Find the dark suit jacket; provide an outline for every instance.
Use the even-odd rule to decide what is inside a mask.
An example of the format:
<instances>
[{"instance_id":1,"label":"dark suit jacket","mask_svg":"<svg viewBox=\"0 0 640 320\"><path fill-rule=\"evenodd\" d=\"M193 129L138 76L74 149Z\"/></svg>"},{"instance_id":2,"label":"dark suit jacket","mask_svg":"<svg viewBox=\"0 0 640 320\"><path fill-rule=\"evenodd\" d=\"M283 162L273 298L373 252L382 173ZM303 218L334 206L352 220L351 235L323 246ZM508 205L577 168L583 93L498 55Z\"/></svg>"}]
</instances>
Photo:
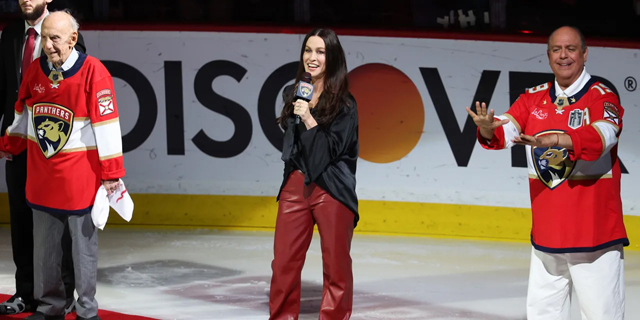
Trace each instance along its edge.
<instances>
[{"instance_id":1,"label":"dark suit jacket","mask_svg":"<svg viewBox=\"0 0 640 320\"><path fill-rule=\"evenodd\" d=\"M1 33L0 42L0 107L2 111L0 115L2 118L1 135L4 135L7 127L11 125L14 119L14 107L18 97L18 91L20 87L20 69L22 62L22 49L25 38L25 24L24 20L19 20L6 26ZM86 49L82 35L79 33L77 43L75 49L86 54ZM45 55L42 50L41 56Z\"/></svg>"}]
</instances>

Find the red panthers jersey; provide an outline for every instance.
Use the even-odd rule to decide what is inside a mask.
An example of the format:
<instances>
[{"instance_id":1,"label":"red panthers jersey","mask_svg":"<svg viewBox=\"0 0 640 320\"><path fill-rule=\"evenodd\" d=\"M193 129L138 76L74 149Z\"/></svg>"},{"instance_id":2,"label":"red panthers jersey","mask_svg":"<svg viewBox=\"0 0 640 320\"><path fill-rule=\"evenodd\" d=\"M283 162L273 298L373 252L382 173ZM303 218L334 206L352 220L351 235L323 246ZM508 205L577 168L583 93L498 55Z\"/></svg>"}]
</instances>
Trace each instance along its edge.
<instances>
[{"instance_id":1,"label":"red panthers jersey","mask_svg":"<svg viewBox=\"0 0 640 320\"><path fill-rule=\"evenodd\" d=\"M488 141L478 133L478 140L485 149L504 149L514 145L512 139L522 133L532 136L539 136L557 133L566 133L572 138L573 150L558 147L542 148L526 146L532 214L531 243L537 250L552 253L577 252L591 252L616 244L629 245L623 219L620 191L621 172L617 155L617 142L623 126L622 119L624 112L616 95L603 84L592 79L587 75L584 85L573 96L557 96L554 83L546 83L530 89L520 96L506 113L495 118L511 120L497 129L492 140Z\"/></svg>"},{"instance_id":2,"label":"red panthers jersey","mask_svg":"<svg viewBox=\"0 0 640 320\"><path fill-rule=\"evenodd\" d=\"M15 108L15 120L0 141L0 150L13 154L18 154L27 149L27 171L26 196L29 207L51 213L76 214L89 213L102 180L118 179L124 176L121 135L116 100L111 76L102 63L95 58L79 53L78 59L69 70L62 72L51 71L44 56L30 65L21 86Z\"/></svg>"}]
</instances>

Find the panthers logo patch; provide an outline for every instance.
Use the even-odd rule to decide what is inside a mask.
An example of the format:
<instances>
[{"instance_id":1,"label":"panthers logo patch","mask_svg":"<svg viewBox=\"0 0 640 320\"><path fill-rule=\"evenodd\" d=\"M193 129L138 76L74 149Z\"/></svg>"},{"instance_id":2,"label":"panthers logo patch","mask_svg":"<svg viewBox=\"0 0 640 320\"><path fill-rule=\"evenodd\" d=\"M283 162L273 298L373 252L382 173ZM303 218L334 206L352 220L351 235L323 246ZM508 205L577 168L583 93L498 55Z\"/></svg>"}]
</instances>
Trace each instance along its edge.
<instances>
[{"instance_id":1,"label":"panthers logo patch","mask_svg":"<svg viewBox=\"0 0 640 320\"><path fill-rule=\"evenodd\" d=\"M538 177L549 189L553 189L563 183L570 175L576 163L570 159L568 151L564 148L556 147L532 147L531 156ZM539 136L550 133L549 132L546 132L535 135Z\"/></svg>"},{"instance_id":2,"label":"panthers logo patch","mask_svg":"<svg viewBox=\"0 0 640 320\"><path fill-rule=\"evenodd\" d=\"M72 111L62 106L48 103L38 103L33 106L33 124L38 144L45 158L49 159L61 151L66 144L72 129L74 115Z\"/></svg>"},{"instance_id":3,"label":"panthers logo patch","mask_svg":"<svg viewBox=\"0 0 640 320\"><path fill-rule=\"evenodd\" d=\"M304 82L300 82L297 89L297 96L300 97L310 100L314 90L314 86L308 83Z\"/></svg>"}]
</instances>

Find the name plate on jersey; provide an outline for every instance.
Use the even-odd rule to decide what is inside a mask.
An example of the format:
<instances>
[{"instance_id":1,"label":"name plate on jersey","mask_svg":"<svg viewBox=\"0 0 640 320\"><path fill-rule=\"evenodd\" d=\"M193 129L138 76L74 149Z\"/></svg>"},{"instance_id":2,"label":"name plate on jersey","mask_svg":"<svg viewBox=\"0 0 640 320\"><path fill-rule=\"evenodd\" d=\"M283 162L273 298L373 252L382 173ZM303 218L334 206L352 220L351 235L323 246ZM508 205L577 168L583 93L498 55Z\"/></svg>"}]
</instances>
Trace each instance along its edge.
<instances>
[{"instance_id":1,"label":"name plate on jersey","mask_svg":"<svg viewBox=\"0 0 640 320\"><path fill-rule=\"evenodd\" d=\"M43 155L48 159L60 152L66 144L71 133L73 125L74 113L69 109L63 106L49 103L38 103L33 106L32 110L34 131L36 135L36 139Z\"/></svg>"}]
</instances>

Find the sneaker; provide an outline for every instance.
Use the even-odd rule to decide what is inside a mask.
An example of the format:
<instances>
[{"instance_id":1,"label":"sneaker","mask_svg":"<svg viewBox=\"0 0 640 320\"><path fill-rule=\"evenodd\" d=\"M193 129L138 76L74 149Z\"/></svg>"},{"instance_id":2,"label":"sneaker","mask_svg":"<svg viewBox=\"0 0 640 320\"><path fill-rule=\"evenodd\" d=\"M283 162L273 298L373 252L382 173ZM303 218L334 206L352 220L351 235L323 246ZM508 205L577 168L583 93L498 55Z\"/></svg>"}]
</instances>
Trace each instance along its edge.
<instances>
[{"instance_id":1,"label":"sneaker","mask_svg":"<svg viewBox=\"0 0 640 320\"><path fill-rule=\"evenodd\" d=\"M64 320L66 316L62 315L53 316L49 315L46 315L40 312L35 312L35 313L25 318L25 320Z\"/></svg>"},{"instance_id":2,"label":"sneaker","mask_svg":"<svg viewBox=\"0 0 640 320\"><path fill-rule=\"evenodd\" d=\"M35 311L35 305L31 303L25 303L24 299L17 295L13 295L10 299L0 304L0 315L5 315L18 314L24 312L30 312Z\"/></svg>"}]
</instances>

